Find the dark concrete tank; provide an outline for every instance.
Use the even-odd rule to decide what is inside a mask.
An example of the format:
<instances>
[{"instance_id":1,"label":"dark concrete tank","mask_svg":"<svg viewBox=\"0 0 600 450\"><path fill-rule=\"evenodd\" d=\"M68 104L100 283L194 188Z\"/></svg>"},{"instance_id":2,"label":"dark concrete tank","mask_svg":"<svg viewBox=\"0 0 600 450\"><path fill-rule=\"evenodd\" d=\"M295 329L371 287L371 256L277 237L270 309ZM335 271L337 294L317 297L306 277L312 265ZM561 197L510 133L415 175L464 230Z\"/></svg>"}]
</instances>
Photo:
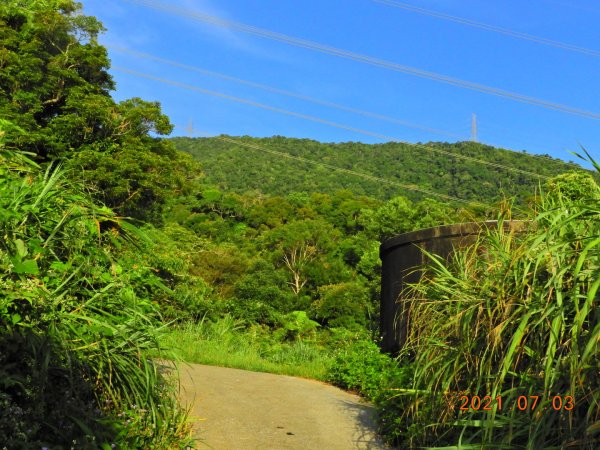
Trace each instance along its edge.
<instances>
[{"instance_id":1,"label":"dark concrete tank","mask_svg":"<svg viewBox=\"0 0 600 450\"><path fill-rule=\"evenodd\" d=\"M463 248L474 243L484 227L489 228L497 227L498 221L489 221L485 222L471 222L448 225L425 229L403 234L383 242L380 247L380 257L382 261L380 328L382 339L382 350L391 353L395 353L399 351L406 339L408 312L400 295L408 283L415 283L420 279L424 265L428 263L428 258L422 253L421 249L448 259L454 249ZM507 229L518 231L524 228L526 222L518 221L504 221L503 226Z\"/></svg>"}]
</instances>

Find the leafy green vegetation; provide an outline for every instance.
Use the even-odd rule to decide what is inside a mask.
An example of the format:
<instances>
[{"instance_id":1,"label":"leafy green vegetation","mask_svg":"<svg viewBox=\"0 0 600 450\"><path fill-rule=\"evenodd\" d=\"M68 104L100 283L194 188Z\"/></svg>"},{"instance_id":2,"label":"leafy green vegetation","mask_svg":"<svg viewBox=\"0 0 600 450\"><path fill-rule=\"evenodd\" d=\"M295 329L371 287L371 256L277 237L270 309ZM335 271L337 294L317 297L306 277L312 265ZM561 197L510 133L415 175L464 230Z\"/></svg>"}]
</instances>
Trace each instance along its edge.
<instances>
[{"instance_id":1,"label":"leafy green vegetation","mask_svg":"<svg viewBox=\"0 0 600 450\"><path fill-rule=\"evenodd\" d=\"M388 355L381 352L377 344L363 338L347 346L339 352L328 373L328 380L334 384L347 389L354 390L372 400L383 390L389 387L392 383L401 382L408 369L404 367L400 368L395 360Z\"/></svg>"},{"instance_id":2,"label":"leafy green vegetation","mask_svg":"<svg viewBox=\"0 0 600 450\"><path fill-rule=\"evenodd\" d=\"M227 193L204 184L194 195L176 197L167 207L165 216L166 228L188 231L172 238L182 240L180 247L195 248L189 254L187 272L205 280L211 288L204 303L198 304L196 319L205 313L213 320L227 313L249 325L255 323L277 330L281 327L283 317L295 311L303 312L324 329L343 327L352 330L372 329L378 318L380 261L378 256L379 238L411 230L415 227L458 221L473 214L466 210L453 208L428 200L415 204L400 196L387 203L356 195L349 191L339 191L334 194L291 194L285 197Z\"/></svg>"},{"instance_id":3,"label":"leafy green vegetation","mask_svg":"<svg viewBox=\"0 0 600 450\"><path fill-rule=\"evenodd\" d=\"M566 173L567 163L470 143L429 143L425 148L396 143L369 145L358 143L330 144L287 138L235 138L244 142L469 200L460 208L407 190L319 167L308 170L223 139L163 139L173 128L157 103L135 98L115 103L106 50L96 40L103 27L96 19L80 15L80 5L70 0L7 0L0 5L0 443L10 448L184 448L191 443L187 412L177 404L176 391L161 364L174 359L315 378L361 393L379 406L381 430L389 440L405 447L432 446L455 448L593 448L598 444L599 416L598 356L599 198L597 178L582 170ZM413 320L409 342L398 359L380 354L375 343L379 318L380 242L394 235L431 226L496 217L499 210L532 221L531 230L519 237L493 230L472 248L456 254L450 266L435 258L428 276L414 287ZM573 410L544 413L513 408L520 396L540 395L539 406L551 407L554 396L574 397ZM457 412L457 394L502 396L503 409ZM537 180L525 174L477 163L466 156L551 177L539 196ZM522 209L510 212L505 204L513 202Z\"/></svg>"},{"instance_id":4,"label":"leafy green vegetation","mask_svg":"<svg viewBox=\"0 0 600 450\"><path fill-rule=\"evenodd\" d=\"M255 138L244 136L223 140L219 137L209 138L172 138L177 148L190 154L201 163L206 173L206 182L220 186L224 190L240 193L256 190L273 195L284 196L293 192L316 192L332 194L341 189L347 189L357 194L385 200L401 195L413 201L424 199L424 194L379 182L288 159L241 145L236 145L234 141L320 162L431 191L485 204L496 203L504 197L517 197L519 203L524 203L530 199L538 186L540 179L525 173L512 171L494 166L496 164L547 177L555 176L578 167L550 157L545 158L496 148L474 142L444 143L429 143L422 145L391 143L371 145L357 142L337 143L321 143L307 139L296 139L279 136L268 138ZM493 165L487 165L465 158L477 158Z\"/></svg>"},{"instance_id":5,"label":"leafy green vegetation","mask_svg":"<svg viewBox=\"0 0 600 450\"><path fill-rule=\"evenodd\" d=\"M428 275L415 286L411 314L418 318L409 330L409 341L400 356L400 361L410 361L414 368L413 381L390 391L381 407L396 416L395 423L387 426L387 433L405 446L447 448L566 448L594 449L600 444L600 401L600 322L598 312L600 277L600 187L589 177L566 174L551 181L528 231L519 237L499 229L489 231L470 249L456 253L449 266L436 257ZM475 398L488 396L490 408L483 408ZM465 402L470 407L460 411Z\"/></svg>"},{"instance_id":6,"label":"leafy green vegetation","mask_svg":"<svg viewBox=\"0 0 600 450\"><path fill-rule=\"evenodd\" d=\"M182 360L189 362L296 376L321 380L325 380L333 357L333 350L317 340L314 334L307 339L287 339L290 327L294 334L298 332L296 324L292 323L273 334L267 327L256 325L245 327L244 323L228 315L214 322L206 320L185 323L166 334L162 341L164 346L172 349Z\"/></svg>"},{"instance_id":7,"label":"leafy green vegetation","mask_svg":"<svg viewBox=\"0 0 600 450\"><path fill-rule=\"evenodd\" d=\"M108 208L96 206L80 188L67 181L61 169L50 166L43 172L20 153L4 151L1 158L14 166L8 170L4 164L0 181L0 284L0 383L1 387L0 440L11 448L57 445L65 447L90 448L115 444L132 448L144 448L151 444L159 448L169 448L187 439L186 414L176 405L171 386L162 379L155 364L145 356L152 350L161 352L158 340L160 333L159 311L148 296L141 295L141 284L131 281L140 274L128 267L121 250L143 237L138 229L121 220Z\"/></svg>"},{"instance_id":8,"label":"leafy green vegetation","mask_svg":"<svg viewBox=\"0 0 600 450\"><path fill-rule=\"evenodd\" d=\"M177 165L179 172L162 170L163 181L152 176L152 167L167 167L181 155L147 133L170 131L168 119L160 114L159 105L135 99L116 105L108 93L114 87L107 71L106 50L95 40L102 27L96 19L79 14L80 5L69 0L9 1L0 4L0 93L0 442L8 448L184 448L190 441L186 412L178 406L174 388L149 355L168 356L159 345L162 329L161 305L178 299L164 282L169 272L157 273L136 254L149 241L147 234L118 213L159 222L165 192L173 192L178 174L185 174L185 165ZM102 165L125 168L114 160L116 153L124 162L133 151L137 165L116 179L116 171L95 171ZM98 156L98 165L89 163L91 154Z\"/></svg>"},{"instance_id":9,"label":"leafy green vegetation","mask_svg":"<svg viewBox=\"0 0 600 450\"><path fill-rule=\"evenodd\" d=\"M164 136L173 130L168 118L162 114L158 103L135 98L116 103L109 94L115 86L108 72L109 62L106 49L98 44L97 37L105 28L94 18L80 14L80 4L70 0L7 0L0 7L0 47L2 51L0 78L0 117L19 127L6 130L5 140L8 146L35 154L37 162L61 160L73 169L72 175L95 188L93 196L121 215L158 222L167 196L193 186L194 167L189 158L174 149L168 141L151 137L150 132Z\"/></svg>"}]
</instances>

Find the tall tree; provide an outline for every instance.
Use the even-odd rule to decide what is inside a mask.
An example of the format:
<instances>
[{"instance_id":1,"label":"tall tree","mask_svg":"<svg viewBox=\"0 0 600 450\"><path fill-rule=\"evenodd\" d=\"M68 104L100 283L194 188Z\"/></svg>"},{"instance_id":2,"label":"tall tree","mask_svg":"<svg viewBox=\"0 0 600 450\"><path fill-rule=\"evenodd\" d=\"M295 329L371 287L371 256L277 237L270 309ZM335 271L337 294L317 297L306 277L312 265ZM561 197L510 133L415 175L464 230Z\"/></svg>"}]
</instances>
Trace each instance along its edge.
<instances>
[{"instance_id":1,"label":"tall tree","mask_svg":"<svg viewBox=\"0 0 600 450\"><path fill-rule=\"evenodd\" d=\"M84 143L102 139L111 132L109 124L114 116L110 114L117 107L108 94L116 86L107 71L109 64L106 49L98 44L97 37L104 29L97 19L79 14L81 5L70 0L8 0L0 4L0 114L28 132L26 134L7 136L7 140L18 141L21 148L34 152L42 158L55 157Z\"/></svg>"},{"instance_id":2,"label":"tall tree","mask_svg":"<svg viewBox=\"0 0 600 450\"><path fill-rule=\"evenodd\" d=\"M108 71L110 65L106 49L97 42L98 35L105 30L97 19L81 14L81 5L71 0L5 0L0 5L0 116L20 127L7 131L6 144L35 154L40 163L61 159L71 167L73 175L94 187L98 198L121 214L158 222L169 192L184 190L199 169L189 159L179 154L171 144L152 135L168 135L173 128L157 103L134 98L117 103L109 96L115 85Z\"/></svg>"}]
</instances>

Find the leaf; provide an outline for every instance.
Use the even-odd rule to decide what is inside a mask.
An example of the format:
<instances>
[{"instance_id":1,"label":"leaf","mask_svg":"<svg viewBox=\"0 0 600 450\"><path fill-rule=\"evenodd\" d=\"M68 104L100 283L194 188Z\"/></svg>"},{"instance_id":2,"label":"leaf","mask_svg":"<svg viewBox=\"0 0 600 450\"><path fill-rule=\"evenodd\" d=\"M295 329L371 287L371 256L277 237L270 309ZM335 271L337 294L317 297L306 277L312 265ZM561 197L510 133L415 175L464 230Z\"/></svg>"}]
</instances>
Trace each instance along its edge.
<instances>
[{"instance_id":1,"label":"leaf","mask_svg":"<svg viewBox=\"0 0 600 450\"><path fill-rule=\"evenodd\" d=\"M72 267L72 263L73 262L69 261L67 263L63 263L59 261L54 261L50 266L50 268L58 272L63 273L68 271Z\"/></svg>"},{"instance_id":2,"label":"leaf","mask_svg":"<svg viewBox=\"0 0 600 450\"><path fill-rule=\"evenodd\" d=\"M39 269L36 261L32 259L27 260L20 262L16 262L14 265L13 272L18 274L22 274L35 275L39 274Z\"/></svg>"},{"instance_id":3,"label":"leaf","mask_svg":"<svg viewBox=\"0 0 600 450\"><path fill-rule=\"evenodd\" d=\"M27 248L25 244L21 239L16 239L15 244L17 251L18 256L21 258L25 257L28 253L28 252Z\"/></svg>"},{"instance_id":4,"label":"leaf","mask_svg":"<svg viewBox=\"0 0 600 450\"><path fill-rule=\"evenodd\" d=\"M586 431L589 435L594 434L600 432L600 421L596 421L596 422L589 426Z\"/></svg>"},{"instance_id":5,"label":"leaf","mask_svg":"<svg viewBox=\"0 0 600 450\"><path fill-rule=\"evenodd\" d=\"M103 272L100 276L100 278L102 281L109 282L113 281L113 278L111 274L107 272Z\"/></svg>"}]
</instances>

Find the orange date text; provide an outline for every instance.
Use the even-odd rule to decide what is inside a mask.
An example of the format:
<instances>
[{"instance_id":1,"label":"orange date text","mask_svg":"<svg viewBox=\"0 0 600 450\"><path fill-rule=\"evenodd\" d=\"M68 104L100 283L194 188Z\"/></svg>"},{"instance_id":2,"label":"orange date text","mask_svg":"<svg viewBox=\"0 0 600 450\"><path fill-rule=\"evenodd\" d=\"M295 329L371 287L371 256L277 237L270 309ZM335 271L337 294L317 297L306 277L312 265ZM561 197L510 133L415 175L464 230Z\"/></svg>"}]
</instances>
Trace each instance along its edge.
<instances>
[{"instance_id":1,"label":"orange date text","mask_svg":"<svg viewBox=\"0 0 600 450\"><path fill-rule=\"evenodd\" d=\"M539 407L543 404L545 409L557 411L570 411L574 409L575 405L575 399L569 395L555 395L548 398L546 402L542 401L542 396L536 395L521 395L509 402L503 400L502 396L493 397L488 395L481 396L477 395L460 395L458 409L461 411L491 411L493 410L500 411L504 408L515 408L520 411L532 411Z\"/></svg>"}]
</instances>

